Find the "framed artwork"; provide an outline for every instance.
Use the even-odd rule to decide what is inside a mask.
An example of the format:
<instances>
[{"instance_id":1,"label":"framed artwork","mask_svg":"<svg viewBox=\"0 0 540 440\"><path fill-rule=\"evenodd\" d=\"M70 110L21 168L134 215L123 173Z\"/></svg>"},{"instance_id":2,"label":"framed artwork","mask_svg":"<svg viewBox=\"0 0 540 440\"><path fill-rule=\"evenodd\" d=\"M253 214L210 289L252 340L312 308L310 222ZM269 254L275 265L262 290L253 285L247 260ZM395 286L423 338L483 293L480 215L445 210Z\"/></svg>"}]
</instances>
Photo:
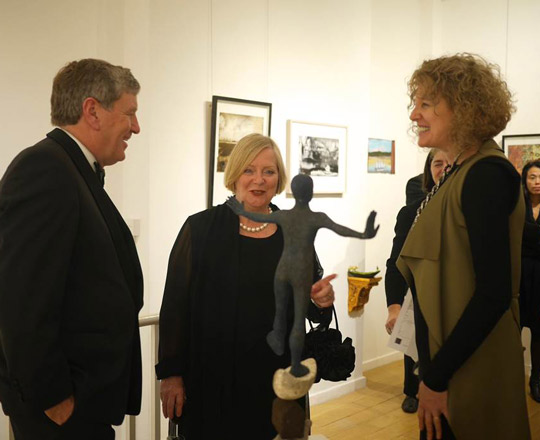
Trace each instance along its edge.
<instances>
[{"instance_id":1,"label":"framed artwork","mask_svg":"<svg viewBox=\"0 0 540 440\"><path fill-rule=\"evenodd\" d=\"M524 134L522 135L507 135L502 137L502 148L512 164L513 164L520 174L524 165L531 160L540 159L540 134Z\"/></svg>"},{"instance_id":2,"label":"framed artwork","mask_svg":"<svg viewBox=\"0 0 540 440\"><path fill-rule=\"evenodd\" d=\"M374 173L395 174L395 141L391 140L368 138L368 173Z\"/></svg>"},{"instance_id":3,"label":"framed artwork","mask_svg":"<svg viewBox=\"0 0 540 440\"><path fill-rule=\"evenodd\" d=\"M220 96L213 96L212 101L211 136L209 172L208 201L208 207L223 203L231 193L224 187L224 173L230 153L238 141L243 137L252 133L257 133L270 136L272 103L261 102Z\"/></svg>"},{"instance_id":4,"label":"framed artwork","mask_svg":"<svg viewBox=\"0 0 540 440\"><path fill-rule=\"evenodd\" d=\"M341 194L345 191L346 173L347 127L343 126L288 120L287 165L290 181L297 174L302 173L312 177L314 184L314 194ZM290 195L290 185L287 191Z\"/></svg>"}]
</instances>

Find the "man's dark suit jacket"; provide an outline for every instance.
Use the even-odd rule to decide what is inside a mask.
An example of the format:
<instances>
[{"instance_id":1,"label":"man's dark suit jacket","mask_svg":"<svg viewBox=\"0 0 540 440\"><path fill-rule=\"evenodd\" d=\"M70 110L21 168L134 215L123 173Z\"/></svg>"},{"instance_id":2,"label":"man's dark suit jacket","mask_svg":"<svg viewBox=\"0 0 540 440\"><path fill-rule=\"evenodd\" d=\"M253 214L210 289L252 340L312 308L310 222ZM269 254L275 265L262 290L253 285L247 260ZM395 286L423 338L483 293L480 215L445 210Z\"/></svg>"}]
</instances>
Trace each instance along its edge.
<instances>
[{"instance_id":1,"label":"man's dark suit jacket","mask_svg":"<svg viewBox=\"0 0 540 440\"><path fill-rule=\"evenodd\" d=\"M44 140L20 153L9 166L0 184L0 400L6 413L14 416L47 409L73 394L75 398L75 411L85 418L103 423L120 424L126 414L139 414L141 394L141 360L139 331L137 318L143 302L142 275L135 244L128 228L104 190L92 168L76 143L63 130L55 129Z\"/></svg>"}]
</instances>

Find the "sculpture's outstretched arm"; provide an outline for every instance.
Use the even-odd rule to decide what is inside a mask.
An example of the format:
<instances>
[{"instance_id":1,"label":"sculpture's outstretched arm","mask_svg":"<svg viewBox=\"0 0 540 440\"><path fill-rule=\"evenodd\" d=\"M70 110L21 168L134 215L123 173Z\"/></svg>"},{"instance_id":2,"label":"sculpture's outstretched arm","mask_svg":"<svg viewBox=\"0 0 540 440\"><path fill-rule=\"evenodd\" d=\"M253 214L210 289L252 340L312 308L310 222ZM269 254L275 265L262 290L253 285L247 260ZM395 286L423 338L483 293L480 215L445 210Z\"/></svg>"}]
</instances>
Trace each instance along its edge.
<instances>
[{"instance_id":1,"label":"sculpture's outstretched arm","mask_svg":"<svg viewBox=\"0 0 540 440\"><path fill-rule=\"evenodd\" d=\"M227 199L227 204L237 215L241 215L254 221L261 222L274 223L278 223L278 219L276 217L276 213L267 214L257 213L245 211L243 203L239 202L233 195Z\"/></svg>"},{"instance_id":2,"label":"sculpture's outstretched arm","mask_svg":"<svg viewBox=\"0 0 540 440\"><path fill-rule=\"evenodd\" d=\"M372 211L369 216L366 223L366 230L362 233L358 232L349 228L338 224L334 222L329 218L324 226L329 229L342 236L352 237L362 239L368 239L373 238L376 234L380 226L375 227L374 222L375 222L376 212Z\"/></svg>"}]
</instances>

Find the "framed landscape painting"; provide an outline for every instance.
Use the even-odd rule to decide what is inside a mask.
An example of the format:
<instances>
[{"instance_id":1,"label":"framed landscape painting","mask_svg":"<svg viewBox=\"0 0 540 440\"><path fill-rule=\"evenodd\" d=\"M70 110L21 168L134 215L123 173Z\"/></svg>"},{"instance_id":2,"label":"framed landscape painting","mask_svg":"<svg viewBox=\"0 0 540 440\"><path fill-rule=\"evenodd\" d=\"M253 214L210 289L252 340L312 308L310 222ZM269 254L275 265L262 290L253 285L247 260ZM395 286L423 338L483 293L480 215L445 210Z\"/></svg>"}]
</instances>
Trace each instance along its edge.
<instances>
[{"instance_id":1,"label":"framed landscape painting","mask_svg":"<svg viewBox=\"0 0 540 440\"><path fill-rule=\"evenodd\" d=\"M368 138L368 173L376 173L395 174L395 141L391 140Z\"/></svg>"},{"instance_id":2,"label":"framed landscape painting","mask_svg":"<svg viewBox=\"0 0 540 440\"><path fill-rule=\"evenodd\" d=\"M506 135L502 137L502 148L512 164L513 164L520 174L524 165L531 160L536 160L540 159L540 134L525 134L521 135Z\"/></svg>"},{"instance_id":3,"label":"framed landscape painting","mask_svg":"<svg viewBox=\"0 0 540 440\"><path fill-rule=\"evenodd\" d=\"M343 126L305 122L288 120L287 167L290 181L296 175L300 173L308 175L314 180L314 194L341 194L345 191L346 171L347 127ZM290 187L287 192L290 193Z\"/></svg>"},{"instance_id":4,"label":"framed landscape painting","mask_svg":"<svg viewBox=\"0 0 540 440\"><path fill-rule=\"evenodd\" d=\"M212 102L211 137L209 169L208 208L224 202L231 193L224 187L224 173L230 153L238 141L243 137L252 133L257 133L270 136L271 126L271 113L272 107L270 103L220 96L213 96Z\"/></svg>"}]
</instances>

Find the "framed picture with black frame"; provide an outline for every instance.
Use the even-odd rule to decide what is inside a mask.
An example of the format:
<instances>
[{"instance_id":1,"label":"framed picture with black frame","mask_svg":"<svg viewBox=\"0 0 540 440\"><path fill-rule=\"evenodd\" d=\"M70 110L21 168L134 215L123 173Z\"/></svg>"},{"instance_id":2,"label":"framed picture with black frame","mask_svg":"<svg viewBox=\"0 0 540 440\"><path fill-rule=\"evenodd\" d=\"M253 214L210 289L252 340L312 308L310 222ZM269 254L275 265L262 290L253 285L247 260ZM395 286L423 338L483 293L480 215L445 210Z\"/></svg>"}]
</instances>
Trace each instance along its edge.
<instances>
[{"instance_id":1,"label":"framed picture with black frame","mask_svg":"<svg viewBox=\"0 0 540 440\"><path fill-rule=\"evenodd\" d=\"M229 155L236 144L242 137L252 133L258 133L270 137L271 129L271 115L272 107L271 103L219 96L212 96L212 108L209 169L208 202L208 208L224 202L231 193L224 185L224 174Z\"/></svg>"},{"instance_id":2,"label":"framed picture with black frame","mask_svg":"<svg viewBox=\"0 0 540 440\"><path fill-rule=\"evenodd\" d=\"M519 135L504 135L502 138L502 146L503 150L512 164L513 164L520 174L524 165L531 160L536 160L540 159L540 134L521 134Z\"/></svg>"}]
</instances>

